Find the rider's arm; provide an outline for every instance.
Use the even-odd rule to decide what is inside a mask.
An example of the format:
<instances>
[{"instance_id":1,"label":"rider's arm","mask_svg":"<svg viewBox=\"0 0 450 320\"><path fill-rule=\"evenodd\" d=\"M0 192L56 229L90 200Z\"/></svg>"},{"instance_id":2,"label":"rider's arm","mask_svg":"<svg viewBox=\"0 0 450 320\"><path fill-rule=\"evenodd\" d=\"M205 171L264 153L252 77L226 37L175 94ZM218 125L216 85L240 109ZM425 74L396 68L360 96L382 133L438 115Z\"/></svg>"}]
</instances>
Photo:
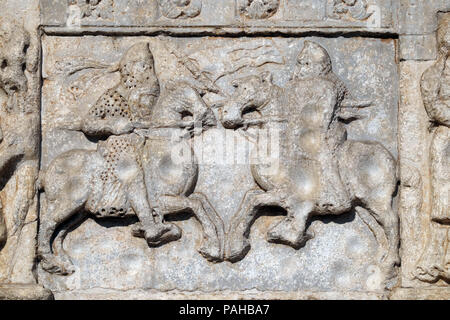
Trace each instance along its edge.
<instances>
[{"instance_id":1,"label":"rider's arm","mask_svg":"<svg viewBox=\"0 0 450 320\"><path fill-rule=\"evenodd\" d=\"M90 117L83 121L81 130L86 134L95 136L100 135L118 135L132 132L134 128L133 124L129 119L125 118L117 118L101 119Z\"/></svg>"}]
</instances>

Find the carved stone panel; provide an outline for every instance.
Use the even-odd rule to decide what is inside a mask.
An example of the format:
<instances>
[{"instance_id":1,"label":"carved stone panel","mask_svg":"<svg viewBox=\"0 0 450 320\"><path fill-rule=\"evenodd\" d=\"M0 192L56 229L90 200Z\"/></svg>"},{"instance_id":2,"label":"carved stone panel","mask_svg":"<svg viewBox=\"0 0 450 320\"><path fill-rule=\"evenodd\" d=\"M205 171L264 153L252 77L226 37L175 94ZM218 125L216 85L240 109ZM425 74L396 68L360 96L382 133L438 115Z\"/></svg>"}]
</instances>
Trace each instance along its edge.
<instances>
[{"instance_id":1,"label":"carved stone panel","mask_svg":"<svg viewBox=\"0 0 450 320\"><path fill-rule=\"evenodd\" d=\"M397 219L390 207L395 186L397 80L394 42L371 39L279 38L234 39L230 38L123 37L118 39L102 36L68 37L44 36L43 41L43 136L42 169L45 176L41 224L46 224L49 207L68 197L51 187L81 176L70 168L60 179L54 175L68 165L91 166L113 140L94 135L83 123L105 96L109 99L105 106L114 112L115 102L125 96L120 86L126 75L121 66L146 57L139 50L150 50L159 88L154 113L159 129L134 130L146 142L141 163L150 205L167 217L162 228L174 228L175 235L167 240L145 233L146 210L140 215L120 218L116 211L103 214L87 203L85 209L89 213L71 227L65 226L53 244L55 259L43 248L39 274L41 281L55 292L88 292L99 287L124 290L237 291L256 289L262 291L324 291L357 290L379 292L394 284L397 263L396 236ZM392 231L382 228L370 213L375 207L338 204L340 200L329 200L339 208L322 208L323 214L333 213L338 216L311 217L292 239L278 237L289 236L291 226L283 221L291 199L280 190L274 193L261 185L247 158L256 128L243 129L236 118L232 118L233 110L250 98L239 87L272 93L260 104L267 107L245 117L250 125L264 119L283 125L288 117L298 113L286 100L295 92L301 71L296 71L303 55L310 56L317 50L329 58L330 76L341 79L339 83L325 80L324 84L345 90L341 123L348 135L344 148L363 164L371 153L380 159L372 164L393 182L384 199L390 205L378 214L390 216ZM179 129L161 129L170 124L171 108L179 102L187 106L185 99L193 94L192 106L200 103L212 112L202 133L188 139L198 163L197 169L178 172L169 152L172 139L183 134ZM98 193L100 187L94 175L85 188ZM294 158L282 153L282 165L296 166ZM367 58L381 51L379 63L374 64ZM380 258L392 249L393 251L387 263ZM302 176L290 181L300 189ZM182 177L196 174L195 183ZM104 187L113 188L114 182L103 182ZM162 246L154 247L151 241L162 241ZM82 189L71 189L74 194L84 194ZM346 193L343 186L336 185L335 190ZM367 168L362 165L361 183ZM77 209L64 200L74 213ZM45 247L50 239L42 238ZM66 258L60 250L65 247ZM173 197L160 197L169 193Z\"/></svg>"}]
</instances>

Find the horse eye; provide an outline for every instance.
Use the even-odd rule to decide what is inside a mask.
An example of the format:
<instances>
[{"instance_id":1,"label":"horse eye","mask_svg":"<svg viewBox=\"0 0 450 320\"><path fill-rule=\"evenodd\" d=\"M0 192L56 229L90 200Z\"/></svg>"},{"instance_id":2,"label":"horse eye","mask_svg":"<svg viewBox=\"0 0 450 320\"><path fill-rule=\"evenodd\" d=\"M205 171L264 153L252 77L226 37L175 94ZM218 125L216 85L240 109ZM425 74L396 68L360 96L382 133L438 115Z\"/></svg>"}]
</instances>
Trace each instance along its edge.
<instances>
[{"instance_id":1,"label":"horse eye","mask_svg":"<svg viewBox=\"0 0 450 320\"><path fill-rule=\"evenodd\" d=\"M233 82L232 85L234 88L238 88L239 86L240 85L236 82Z\"/></svg>"},{"instance_id":2,"label":"horse eye","mask_svg":"<svg viewBox=\"0 0 450 320\"><path fill-rule=\"evenodd\" d=\"M3 59L1 65L1 69L5 69L8 65L8 63L6 59Z\"/></svg>"}]
</instances>

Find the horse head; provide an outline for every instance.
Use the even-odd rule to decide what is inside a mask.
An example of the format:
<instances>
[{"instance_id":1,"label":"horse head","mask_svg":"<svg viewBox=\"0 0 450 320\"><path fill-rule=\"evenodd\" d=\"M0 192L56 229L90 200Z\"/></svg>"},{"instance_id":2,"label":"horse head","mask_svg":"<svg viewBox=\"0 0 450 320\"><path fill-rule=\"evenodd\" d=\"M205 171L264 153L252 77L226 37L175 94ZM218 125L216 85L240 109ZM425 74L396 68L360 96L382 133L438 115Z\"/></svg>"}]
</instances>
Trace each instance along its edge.
<instances>
[{"instance_id":1,"label":"horse head","mask_svg":"<svg viewBox=\"0 0 450 320\"><path fill-rule=\"evenodd\" d=\"M265 107L270 102L272 95L272 86L273 88L272 75L270 72L265 72L259 75L254 75L241 78L235 80L231 83L235 89L231 99L225 102L223 105L221 116L221 121L224 127L228 129L235 129L244 124L244 119L243 115L247 112L259 110Z\"/></svg>"}]
</instances>

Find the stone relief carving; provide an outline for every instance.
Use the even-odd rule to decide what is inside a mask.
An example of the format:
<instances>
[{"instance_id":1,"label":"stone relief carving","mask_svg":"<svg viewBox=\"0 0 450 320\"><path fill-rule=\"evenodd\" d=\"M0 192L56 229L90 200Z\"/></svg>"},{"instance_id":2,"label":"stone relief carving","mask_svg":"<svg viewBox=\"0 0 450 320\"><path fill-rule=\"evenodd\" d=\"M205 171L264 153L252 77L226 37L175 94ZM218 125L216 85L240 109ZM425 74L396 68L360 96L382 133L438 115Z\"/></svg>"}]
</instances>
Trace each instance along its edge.
<instances>
[{"instance_id":1,"label":"stone relief carving","mask_svg":"<svg viewBox=\"0 0 450 320\"><path fill-rule=\"evenodd\" d=\"M41 215L41 229L39 235L39 253L43 269L52 273L67 275L74 272L70 259L64 252L63 241L70 229L91 212L98 218L119 217L137 215L140 223L133 230L133 236L145 238L151 248L181 238L181 229L174 224L164 222L164 215L187 211L193 213L202 226L204 234L203 243L199 251L208 260L217 261L222 259L223 251L222 245L223 229L220 219L204 195L194 192L198 168L194 154L188 163L175 164L172 160L173 130L177 130L183 149L193 151L188 140L184 139L194 133L194 123L200 124L204 130L215 124L215 118L210 108L206 105L197 91L186 83L171 83L166 88L166 92L160 93L159 81L154 70L154 60L148 44L144 42L133 45L122 58L117 69L120 74L120 83L103 94L85 117L80 129L88 136L109 138L99 142L96 151L72 150L55 158L41 178L46 197L46 209ZM53 251L51 241L57 227L65 223L55 238Z\"/></svg>"},{"instance_id":2,"label":"stone relief carving","mask_svg":"<svg viewBox=\"0 0 450 320\"><path fill-rule=\"evenodd\" d=\"M266 237L269 242L280 243L299 249L312 237L306 230L309 219L316 215L340 215L354 208L363 220L375 219L384 232L385 239L377 239L382 246L380 253L382 270L387 286L392 286L399 260L398 252L399 244L398 218L392 208L392 200L397 187L396 162L391 154L380 143L348 140L344 123L358 119L358 108L370 106L370 102L353 100L342 81L333 72L330 56L323 47L307 40L297 59L297 65L293 78L287 88L283 89L273 84L270 73L242 78L232 82L237 91L224 104L221 121L226 128L234 129L249 123L257 123L266 128L279 130L283 140L280 161L272 164L276 168L275 175L266 164L250 166L253 176L260 189L248 191L234 217L227 234L226 256L229 261L240 261L250 249L248 238L251 226L257 217L261 206L277 206L286 210L288 216L269 229ZM249 111L259 111L260 118L248 120L242 116Z\"/></svg>"},{"instance_id":3,"label":"stone relief carving","mask_svg":"<svg viewBox=\"0 0 450 320\"><path fill-rule=\"evenodd\" d=\"M35 43L30 40L30 36L19 23L11 21L4 21L0 30L0 101L1 105L0 118L1 133L0 152L1 189L14 177L18 186L15 197L12 197L13 207L11 230L7 230L3 213L0 213L0 247L11 238L18 245L25 222L31 207L36 201L36 189L35 185L38 175L40 137L39 82L39 76L37 76L39 51ZM14 258L10 266L11 271L14 266ZM4 205L0 205L3 211ZM16 251L17 247L11 251Z\"/></svg>"},{"instance_id":4,"label":"stone relief carving","mask_svg":"<svg viewBox=\"0 0 450 320\"><path fill-rule=\"evenodd\" d=\"M67 276L74 271L70 257L64 253L63 242L68 232L89 214L98 218L138 216L139 222L133 230L133 236L145 238L151 248L181 238L181 231L177 225L164 222L164 216L188 211L196 217L203 229L203 242L199 251L207 259L214 262L229 261L234 263L243 260L250 248L248 239L250 228L261 208L269 206L282 207L289 215L270 230L267 238L270 242L286 244L299 250L311 236L306 233L308 220L314 215L341 214L355 208L368 225L374 225L373 220L384 226L386 236L374 231L378 241L385 246L379 250L386 281L393 279L398 261L398 221L390 206L396 186L396 165L392 156L380 144L347 140L344 124L360 118L359 109L370 106L370 101L354 101L345 86L332 71L330 58L325 48L307 40L298 58L294 76L285 90L273 84L271 72L239 78L234 76L239 58L214 76L201 70L199 62L175 49L168 49L202 86L189 82L174 81L161 87L154 69L154 59L147 43L134 44L117 64L112 66L87 61L86 68L102 68L109 72L120 74L120 82L104 93L90 108L77 129L98 142L96 150L73 150L57 156L40 176L46 199L41 215L41 229L39 235L39 254L43 270ZM212 110L202 98L208 92L221 95L227 100L214 103L221 111L221 122L227 130L258 125L268 129L279 129L287 139L283 143L280 171L273 175L268 174L263 164L247 167L260 189L248 191L227 228L205 195L194 191L199 170L194 155L191 162L180 166L172 163L173 131L177 131L185 150L193 154L189 138L202 133L198 125L206 129L216 125ZM251 70L266 63L281 64L284 60L275 49L245 42L244 49L272 53L262 60L254 53L259 63L246 69ZM232 83L236 91L230 97L209 78L221 79L224 74L236 79ZM56 62L56 70L70 74L82 71L80 61L68 61L67 65ZM66 85L77 98L84 89L78 82L95 83L81 76ZM229 49L232 55L248 57L241 47ZM317 120L318 107L324 105L327 119ZM247 111L258 111L261 117L248 118ZM355 178L349 173L358 167L361 173ZM300 171L300 177L286 177ZM293 196L289 190L298 190ZM288 150L285 145L296 146Z\"/></svg>"},{"instance_id":5,"label":"stone relief carving","mask_svg":"<svg viewBox=\"0 0 450 320\"><path fill-rule=\"evenodd\" d=\"M115 12L113 8L114 4L113 0L69 0L69 6L77 6L80 11L80 18L88 18L90 17L96 19L100 18L104 19L108 19L112 18L112 14Z\"/></svg>"},{"instance_id":6,"label":"stone relief carving","mask_svg":"<svg viewBox=\"0 0 450 320\"><path fill-rule=\"evenodd\" d=\"M328 17L335 19L352 19L361 21L366 19L370 17L371 13L368 12L368 6L366 0L329 0L328 5Z\"/></svg>"},{"instance_id":7,"label":"stone relief carving","mask_svg":"<svg viewBox=\"0 0 450 320\"><path fill-rule=\"evenodd\" d=\"M417 266L415 277L423 281L432 283L442 279L450 282L450 264L446 252L449 241L448 226L450 219L450 99L450 13L445 13L442 18L437 31L438 51L438 58L435 64L423 73L421 84L421 89L424 105L431 122L430 131L432 138L429 153L429 158L431 178L431 194L432 198L431 215L431 226L430 235L424 252Z\"/></svg>"},{"instance_id":8,"label":"stone relief carving","mask_svg":"<svg viewBox=\"0 0 450 320\"><path fill-rule=\"evenodd\" d=\"M166 18L175 19L179 18L180 19L192 18L197 16L201 13L202 5L202 0L158 0L159 5L162 15L166 17Z\"/></svg>"},{"instance_id":9,"label":"stone relief carving","mask_svg":"<svg viewBox=\"0 0 450 320\"><path fill-rule=\"evenodd\" d=\"M96 20L100 19L105 20L109 20L113 18L114 12L114 4L113 0L68 0L68 11L67 26L75 26L80 25L82 20Z\"/></svg>"},{"instance_id":10,"label":"stone relief carving","mask_svg":"<svg viewBox=\"0 0 450 320\"><path fill-rule=\"evenodd\" d=\"M280 0L238 0L238 9L240 13L248 18L253 19L263 19L268 18L272 16L276 13L278 9L280 4Z\"/></svg>"},{"instance_id":11,"label":"stone relief carving","mask_svg":"<svg viewBox=\"0 0 450 320\"><path fill-rule=\"evenodd\" d=\"M6 243L7 237L7 233L5 221L3 214L3 212L1 212L0 215L0 250L3 248ZM3 209L2 207L1 209Z\"/></svg>"},{"instance_id":12,"label":"stone relief carving","mask_svg":"<svg viewBox=\"0 0 450 320\"><path fill-rule=\"evenodd\" d=\"M449 154L450 40L450 8L447 0L423 1L329 0L323 1L235 0L219 1L213 6L201 0L43 0L40 7L28 0L2 0L0 22L0 299L50 296L31 284L38 282L52 288L59 297L85 298L89 288L103 288L105 297L153 296L148 287L162 297L173 296L172 290L208 298L220 290L245 298L249 287L259 292L251 297L290 298L367 297L386 298L448 298L450 278ZM205 169L198 161L194 146L195 138L212 134L211 128L248 138L259 155L258 141L250 139L255 129L281 133L280 158L261 163L244 164L243 169ZM377 92L371 102L353 98L351 93L388 89L393 89L383 109ZM398 209L402 223L402 248L399 252L398 218L395 199L397 186L402 189L404 203ZM402 281L391 292L378 289L379 276L389 290L393 286L401 252ZM108 48L99 59L80 67L81 56L88 57L96 47ZM181 164L172 162L173 145L190 154L190 161ZM397 80L400 84L400 109L403 114L396 129L395 115ZM390 61L391 42L400 42L400 61ZM60 129L66 111L75 112L73 127ZM361 60L350 67L346 56L356 47ZM39 279L34 278L35 241L38 236ZM398 136L401 182L397 177L396 132L409 132ZM120 257L100 271L94 269L120 250ZM173 52L160 47L170 43L183 50ZM5 20L11 15L25 17L23 22ZM56 65L73 50L74 56L60 66ZM91 77L94 71L103 70L108 76ZM120 275L110 272L119 264L124 273ZM273 20L267 25L256 23L259 18ZM301 49L306 28L310 39ZM41 62L39 41L46 45ZM55 81L52 77L59 71L66 74ZM37 190L43 191L40 211ZM378 17L380 23L375 26L368 23ZM236 26L236 13L244 19ZM234 183L240 186L218 192ZM63 141L66 145L47 151ZM81 270L70 278L75 266ZM421 148L410 148L419 140ZM96 247L101 240L107 248ZM41 63L49 68L40 72ZM441 16L436 38L434 33Z\"/></svg>"}]
</instances>

